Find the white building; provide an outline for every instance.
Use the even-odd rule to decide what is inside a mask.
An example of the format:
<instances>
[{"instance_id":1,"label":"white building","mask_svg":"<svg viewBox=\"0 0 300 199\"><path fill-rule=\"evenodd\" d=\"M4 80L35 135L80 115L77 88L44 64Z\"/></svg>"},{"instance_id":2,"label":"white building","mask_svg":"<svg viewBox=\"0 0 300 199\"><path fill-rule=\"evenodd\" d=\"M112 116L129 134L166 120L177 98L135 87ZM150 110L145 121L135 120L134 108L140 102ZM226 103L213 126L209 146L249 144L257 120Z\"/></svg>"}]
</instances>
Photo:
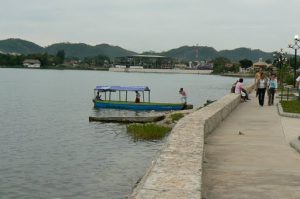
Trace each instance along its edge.
<instances>
[{"instance_id":1,"label":"white building","mask_svg":"<svg viewBox=\"0 0 300 199\"><path fill-rule=\"evenodd\" d=\"M27 59L23 61L23 66L30 68L40 68L41 62L39 60L35 59Z\"/></svg>"}]
</instances>

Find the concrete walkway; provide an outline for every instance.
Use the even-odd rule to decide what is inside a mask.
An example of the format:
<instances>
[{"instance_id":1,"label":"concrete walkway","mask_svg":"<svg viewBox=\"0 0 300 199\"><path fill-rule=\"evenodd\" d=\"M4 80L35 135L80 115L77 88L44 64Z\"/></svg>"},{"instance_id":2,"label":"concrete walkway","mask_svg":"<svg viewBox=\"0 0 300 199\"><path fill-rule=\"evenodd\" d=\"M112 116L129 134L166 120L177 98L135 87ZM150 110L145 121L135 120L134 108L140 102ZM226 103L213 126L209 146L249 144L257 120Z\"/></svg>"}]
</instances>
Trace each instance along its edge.
<instances>
[{"instance_id":1,"label":"concrete walkway","mask_svg":"<svg viewBox=\"0 0 300 199\"><path fill-rule=\"evenodd\" d=\"M210 199L231 198L229 199L256 198L277 198L279 199L294 198L300 199L300 154L289 146L289 141L300 135L300 118L292 118L280 117L277 112L277 106L267 106L259 107L258 100L253 94L250 96L252 100L241 104L206 138L205 145L205 154L203 187L204 191L203 198Z\"/></svg>"}]
</instances>

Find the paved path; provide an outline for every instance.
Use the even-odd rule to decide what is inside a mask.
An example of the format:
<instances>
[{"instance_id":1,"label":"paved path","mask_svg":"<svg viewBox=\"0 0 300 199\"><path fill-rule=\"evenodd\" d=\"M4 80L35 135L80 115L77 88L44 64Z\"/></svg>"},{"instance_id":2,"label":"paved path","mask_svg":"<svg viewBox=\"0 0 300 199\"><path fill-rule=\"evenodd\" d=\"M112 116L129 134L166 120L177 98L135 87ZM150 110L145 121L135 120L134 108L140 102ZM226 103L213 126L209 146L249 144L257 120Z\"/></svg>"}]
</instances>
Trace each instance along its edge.
<instances>
[{"instance_id":1,"label":"paved path","mask_svg":"<svg viewBox=\"0 0 300 199\"><path fill-rule=\"evenodd\" d=\"M205 150L204 177L204 193L203 198L212 199L231 198L229 199L256 198L260 198L264 199L269 198L278 198L282 199L291 198L300 199L300 154L293 149L289 145L290 140L300 135L300 119L280 117L277 112L276 105L259 107L257 98L251 94L252 100L243 103L224 120L217 129L212 132L206 139ZM238 135L240 131L243 135Z\"/></svg>"}]
</instances>

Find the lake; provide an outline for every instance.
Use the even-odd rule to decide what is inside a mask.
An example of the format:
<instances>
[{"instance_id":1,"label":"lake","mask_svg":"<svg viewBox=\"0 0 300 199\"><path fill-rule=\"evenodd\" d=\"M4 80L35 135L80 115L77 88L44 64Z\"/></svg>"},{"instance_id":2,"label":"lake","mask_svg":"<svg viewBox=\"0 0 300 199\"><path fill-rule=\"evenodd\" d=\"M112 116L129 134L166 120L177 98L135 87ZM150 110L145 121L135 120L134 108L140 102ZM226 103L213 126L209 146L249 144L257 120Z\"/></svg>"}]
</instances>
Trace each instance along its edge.
<instances>
[{"instance_id":1,"label":"lake","mask_svg":"<svg viewBox=\"0 0 300 199\"><path fill-rule=\"evenodd\" d=\"M229 93L231 85L237 78L206 75L165 74L133 73L116 73L105 71L41 70L27 69L8 69L0 68L0 179L0 198L15 198L30 199L45 198L78 199L87 198L91 199L102 198L123 198L130 193L137 180L143 175L159 151L165 140L153 142L141 141L135 141L127 134L125 125L109 123L89 123L88 116L138 115L146 113L127 111L94 109L92 99L94 95L93 90L96 85L149 86L151 90L151 100L159 102L180 102L178 91L182 87L187 91L189 103L199 106L203 105L207 99L215 100ZM128 97L134 101L134 94Z\"/></svg>"}]
</instances>

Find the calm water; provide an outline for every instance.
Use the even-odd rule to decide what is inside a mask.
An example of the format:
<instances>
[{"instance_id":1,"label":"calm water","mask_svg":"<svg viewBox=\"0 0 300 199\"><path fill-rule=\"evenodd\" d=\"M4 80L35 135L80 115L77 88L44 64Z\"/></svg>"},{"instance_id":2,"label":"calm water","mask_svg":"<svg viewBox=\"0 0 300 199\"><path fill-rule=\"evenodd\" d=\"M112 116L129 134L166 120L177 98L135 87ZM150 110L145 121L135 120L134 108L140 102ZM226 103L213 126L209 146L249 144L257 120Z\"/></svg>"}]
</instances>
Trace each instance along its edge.
<instances>
[{"instance_id":1,"label":"calm water","mask_svg":"<svg viewBox=\"0 0 300 199\"><path fill-rule=\"evenodd\" d=\"M87 198L91 199L102 198L123 198L130 193L135 183L144 173L162 145L164 140L156 142L135 142L126 134L126 126L118 124L88 123L88 117L95 115L129 115L142 114L129 111L105 110L95 110L92 103L93 89L96 85L147 85L152 89L151 96L152 101L175 102L179 101L178 91L181 86L187 89L189 103L200 106L208 99L216 99L228 93L231 85L236 78L200 75L116 73L95 71L67 71L45 70L0 69L0 198L33 199L44 198L78 199Z\"/></svg>"}]
</instances>

